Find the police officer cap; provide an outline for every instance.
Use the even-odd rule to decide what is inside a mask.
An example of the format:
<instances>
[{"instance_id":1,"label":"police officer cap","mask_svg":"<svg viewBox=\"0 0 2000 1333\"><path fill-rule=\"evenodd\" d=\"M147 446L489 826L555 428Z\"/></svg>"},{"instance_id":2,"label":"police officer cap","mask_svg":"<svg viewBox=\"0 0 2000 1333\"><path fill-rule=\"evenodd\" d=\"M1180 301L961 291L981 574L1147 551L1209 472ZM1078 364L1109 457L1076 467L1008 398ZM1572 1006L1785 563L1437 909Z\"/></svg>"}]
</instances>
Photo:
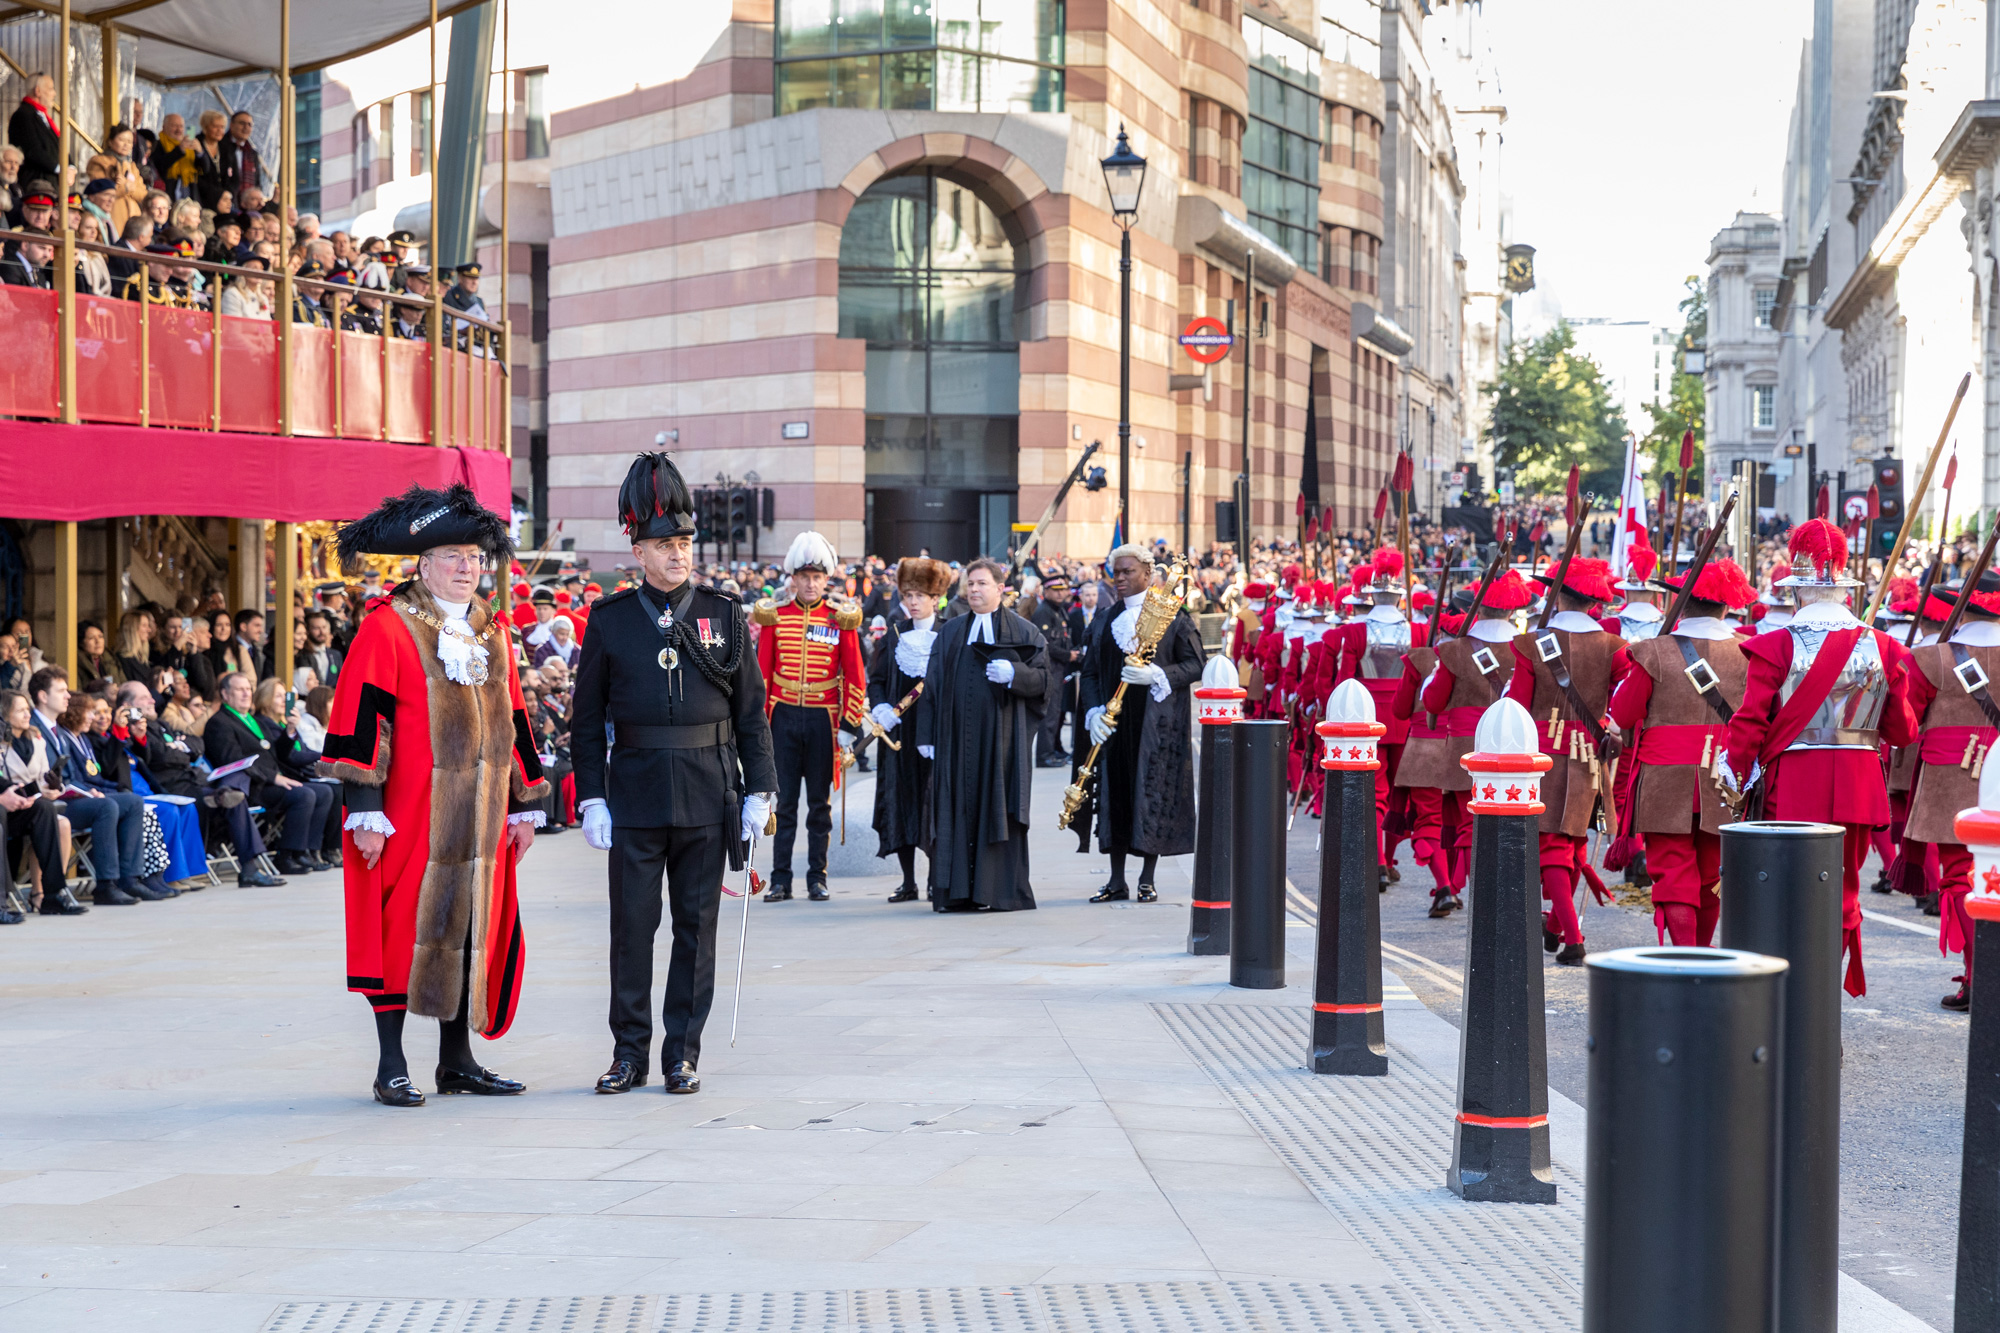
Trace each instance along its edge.
<instances>
[{"instance_id":1,"label":"police officer cap","mask_svg":"<svg viewBox=\"0 0 2000 1333\"><path fill-rule=\"evenodd\" d=\"M548 587L541 587L534 590L530 599L532 604L554 606L555 602L555 595Z\"/></svg>"},{"instance_id":2,"label":"police officer cap","mask_svg":"<svg viewBox=\"0 0 2000 1333\"><path fill-rule=\"evenodd\" d=\"M649 452L638 454L619 490L618 511L619 521L634 542L650 539L696 535L695 503L684 479L666 452Z\"/></svg>"}]
</instances>

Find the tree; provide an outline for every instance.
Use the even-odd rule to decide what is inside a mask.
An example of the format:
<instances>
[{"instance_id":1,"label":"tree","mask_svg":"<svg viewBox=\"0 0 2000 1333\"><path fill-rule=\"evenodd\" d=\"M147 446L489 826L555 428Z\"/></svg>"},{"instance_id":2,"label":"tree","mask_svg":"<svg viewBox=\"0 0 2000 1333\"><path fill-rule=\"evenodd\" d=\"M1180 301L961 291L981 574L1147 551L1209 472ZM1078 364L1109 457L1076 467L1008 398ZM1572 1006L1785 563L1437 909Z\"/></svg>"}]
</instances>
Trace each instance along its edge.
<instances>
[{"instance_id":1,"label":"tree","mask_svg":"<svg viewBox=\"0 0 2000 1333\"><path fill-rule=\"evenodd\" d=\"M1622 480L1626 422L1598 365L1575 349L1574 331L1565 321L1529 344L1510 346L1495 382L1487 388L1493 399L1488 433L1499 465L1512 467L1519 494L1559 494L1572 464L1581 468L1583 489L1604 497L1616 496Z\"/></svg>"},{"instance_id":2,"label":"tree","mask_svg":"<svg viewBox=\"0 0 2000 1333\"><path fill-rule=\"evenodd\" d=\"M1675 363L1666 403L1656 400L1645 405L1652 425L1640 446L1641 456L1651 459L1647 474L1656 493L1668 476L1677 476L1681 442L1686 432L1692 431L1695 444L1695 460L1689 486L1698 493L1703 483L1705 398L1702 376L1685 373L1684 353L1705 348L1707 328L1706 289L1697 276L1686 278L1688 294L1678 306L1684 315L1684 328L1674 351Z\"/></svg>"}]
</instances>

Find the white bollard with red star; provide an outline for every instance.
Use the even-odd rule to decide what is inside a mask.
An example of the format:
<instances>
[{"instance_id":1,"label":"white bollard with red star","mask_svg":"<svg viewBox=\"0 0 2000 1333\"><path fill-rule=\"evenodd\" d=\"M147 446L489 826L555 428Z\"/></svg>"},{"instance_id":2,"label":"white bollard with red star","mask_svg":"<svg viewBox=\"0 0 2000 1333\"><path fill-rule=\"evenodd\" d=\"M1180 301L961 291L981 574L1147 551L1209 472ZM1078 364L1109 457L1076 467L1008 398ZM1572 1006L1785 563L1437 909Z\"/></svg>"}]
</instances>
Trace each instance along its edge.
<instances>
[{"instance_id":1,"label":"white bollard with red star","mask_svg":"<svg viewBox=\"0 0 2000 1333\"><path fill-rule=\"evenodd\" d=\"M1379 871L1378 743L1387 728L1376 719L1374 700L1361 681L1349 678L1332 691L1316 729L1326 748L1320 764L1325 774L1314 992L1309 1061L1314 1073L1380 1076L1388 1072L1382 1001Z\"/></svg>"},{"instance_id":2,"label":"white bollard with red star","mask_svg":"<svg viewBox=\"0 0 2000 1333\"><path fill-rule=\"evenodd\" d=\"M1224 654L1218 654L1205 665L1201 684L1193 691L1201 732L1196 841L1187 951L1193 955L1228 955L1231 941L1232 750L1232 725L1242 719L1247 690L1240 685L1236 665Z\"/></svg>"},{"instance_id":3,"label":"white bollard with red star","mask_svg":"<svg viewBox=\"0 0 2000 1333\"><path fill-rule=\"evenodd\" d=\"M1978 807L1960 811L1955 818L1955 835L1973 855L1972 889L1963 904L1972 926L1964 953L1970 1000L1954 1326L1959 1329L2000 1328L2000 1273L1992 1259L2000 1249L2000 764L1989 759L1980 775Z\"/></svg>"}]
</instances>

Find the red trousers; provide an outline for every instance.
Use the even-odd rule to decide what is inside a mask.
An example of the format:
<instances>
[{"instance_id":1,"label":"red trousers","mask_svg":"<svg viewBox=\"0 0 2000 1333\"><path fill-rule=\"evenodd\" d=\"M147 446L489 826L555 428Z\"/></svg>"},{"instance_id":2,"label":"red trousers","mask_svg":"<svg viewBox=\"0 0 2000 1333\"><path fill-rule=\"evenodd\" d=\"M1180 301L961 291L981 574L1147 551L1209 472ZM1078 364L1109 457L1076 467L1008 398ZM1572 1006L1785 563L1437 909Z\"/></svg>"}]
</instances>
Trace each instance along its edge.
<instances>
[{"instance_id":1,"label":"red trousers","mask_svg":"<svg viewBox=\"0 0 2000 1333\"><path fill-rule=\"evenodd\" d=\"M1860 872L1871 849L1873 829L1871 825L1841 822L1845 831L1842 853L1842 883L1843 927L1847 967L1843 985L1848 994L1859 997L1866 993L1862 956L1860 893ZM1767 803L1765 817L1773 821L1800 818L1786 808L1782 787L1775 787Z\"/></svg>"},{"instance_id":2,"label":"red trousers","mask_svg":"<svg viewBox=\"0 0 2000 1333\"><path fill-rule=\"evenodd\" d=\"M1408 798L1411 852L1416 863L1430 870L1438 887L1455 893L1463 891L1467 859L1460 851L1469 852L1472 817L1464 810L1470 792L1447 792L1437 788L1399 788Z\"/></svg>"},{"instance_id":3,"label":"red trousers","mask_svg":"<svg viewBox=\"0 0 2000 1333\"><path fill-rule=\"evenodd\" d=\"M1960 844L1936 844L1941 864L1940 897L1941 918L1940 949L1942 954L1962 953L1965 979L1969 985L1972 975L1975 935L1974 924L1964 905L1972 887L1973 858L1968 848Z\"/></svg>"},{"instance_id":4,"label":"red trousers","mask_svg":"<svg viewBox=\"0 0 2000 1333\"><path fill-rule=\"evenodd\" d=\"M1586 838L1545 832L1539 836L1540 865L1543 894L1547 905L1544 915L1545 927L1560 937L1565 944L1581 944L1584 940L1575 906L1574 892L1579 875L1588 855Z\"/></svg>"},{"instance_id":5,"label":"red trousers","mask_svg":"<svg viewBox=\"0 0 2000 1333\"><path fill-rule=\"evenodd\" d=\"M1686 834L1648 832L1643 835L1656 912L1656 928L1663 943L1670 938L1675 945L1708 947L1712 941L1719 916L1720 836L1697 829Z\"/></svg>"}]
</instances>

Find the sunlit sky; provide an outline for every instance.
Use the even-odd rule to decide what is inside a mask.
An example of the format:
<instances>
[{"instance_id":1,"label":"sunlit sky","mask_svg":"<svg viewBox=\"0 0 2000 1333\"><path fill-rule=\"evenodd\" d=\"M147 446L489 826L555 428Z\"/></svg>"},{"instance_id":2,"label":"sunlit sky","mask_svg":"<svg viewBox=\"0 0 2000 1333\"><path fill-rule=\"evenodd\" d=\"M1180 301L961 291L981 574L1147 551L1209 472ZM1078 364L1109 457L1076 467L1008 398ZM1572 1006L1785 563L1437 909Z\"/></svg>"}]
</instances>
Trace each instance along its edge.
<instances>
[{"instance_id":1,"label":"sunlit sky","mask_svg":"<svg viewBox=\"0 0 2000 1333\"><path fill-rule=\"evenodd\" d=\"M1671 5L1588 3L1584 0L1488 0L1485 7L1504 102L1509 108L1502 176L1513 203L1513 239L1537 246L1537 277L1568 315L1674 322L1685 276L1703 271L1710 239L1742 208L1777 209L1787 127L1803 41L1810 35L1812 0L1681 0Z\"/></svg>"}]
</instances>

